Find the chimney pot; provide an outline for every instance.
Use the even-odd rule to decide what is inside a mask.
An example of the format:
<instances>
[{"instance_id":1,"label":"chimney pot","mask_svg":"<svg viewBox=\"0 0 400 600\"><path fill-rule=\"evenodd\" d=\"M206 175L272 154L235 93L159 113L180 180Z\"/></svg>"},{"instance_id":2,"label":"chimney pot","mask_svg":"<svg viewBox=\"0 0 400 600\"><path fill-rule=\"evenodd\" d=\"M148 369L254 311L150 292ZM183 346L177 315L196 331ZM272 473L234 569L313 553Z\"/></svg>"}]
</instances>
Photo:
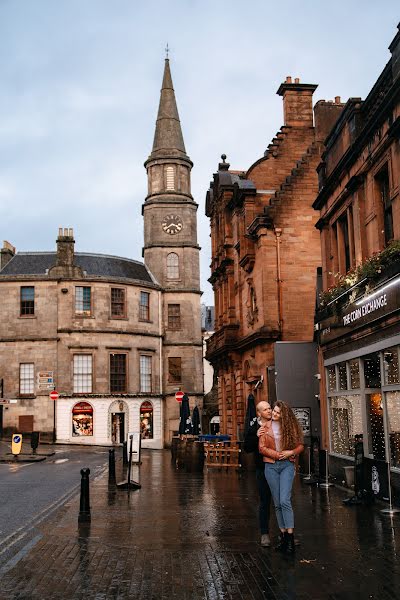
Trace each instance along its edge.
<instances>
[{"instance_id":1,"label":"chimney pot","mask_svg":"<svg viewBox=\"0 0 400 600\"><path fill-rule=\"evenodd\" d=\"M59 227L58 230L58 236L61 237L62 237L63 233L63 231L62 227Z\"/></svg>"},{"instance_id":2,"label":"chimney pot","mask_svg":"<svg viewBox=\"0 0 400 600\"><path fill-rule=\"evenodd\" d=\"M292 83L292 78L291 76L287 76L286 79L286 83Z\"/></svg>"},{"instance_id":3,"label":"chimney pot","mask_svg":"<svg viewBox=\"0 0 400 600\"><path fill-rule=\"evenodd\" d=\"M296 84L300 83L300 79L299 78L295 78L295 80L294 80Z\"/></svg>"},{"instance_id":4,"label":"chimney pot","mask_svg":"<svg viewBox=\"0 0 400 600\"><path fill-rule=\"evenodd\" d=\"M336 96L335 98L335 102L336 104L340 104L341 102L341 98L340 96Z\"/></svg>"}]
</instances>

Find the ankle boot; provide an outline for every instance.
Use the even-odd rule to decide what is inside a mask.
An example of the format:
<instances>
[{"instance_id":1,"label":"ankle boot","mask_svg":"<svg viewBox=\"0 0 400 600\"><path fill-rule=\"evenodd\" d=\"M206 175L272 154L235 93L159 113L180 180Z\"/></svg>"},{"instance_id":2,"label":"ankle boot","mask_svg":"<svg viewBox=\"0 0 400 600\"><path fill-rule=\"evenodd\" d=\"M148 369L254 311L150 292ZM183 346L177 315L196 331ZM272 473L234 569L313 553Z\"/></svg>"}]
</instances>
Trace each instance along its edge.
<instances>
[{"instance_id":1,"label":"ankle boot","mask_svg":"<svg viewBox=\"0 0 400 600\"><path fill-rule=\"evenodd\" d=\"M286 548L285 550L287 554L294 554L295 552L295 545L294 534L292 533L287 533L287 543Z\"/></svg>"},{"instance_id":2,"label":"ankle boot","mask_svg":"<svg viewBox=\"0 0 400 600\"><path fill-rule=\"evenodd\" d=\"M280 536L278 544L275 546L275 550L282 552L286 552L288 540L287 536L288 536L287 532L280 532Z\"/></svg>"}]
</instances>

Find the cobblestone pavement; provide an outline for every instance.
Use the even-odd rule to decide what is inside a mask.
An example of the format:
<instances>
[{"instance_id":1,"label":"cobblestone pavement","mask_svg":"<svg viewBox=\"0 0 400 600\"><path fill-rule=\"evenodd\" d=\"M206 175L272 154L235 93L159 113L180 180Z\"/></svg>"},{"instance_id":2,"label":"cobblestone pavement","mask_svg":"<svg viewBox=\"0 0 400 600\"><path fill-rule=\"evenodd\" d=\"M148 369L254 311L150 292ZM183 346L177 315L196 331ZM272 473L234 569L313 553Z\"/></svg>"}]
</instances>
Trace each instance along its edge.
<instances>
[{"instance_id":1,"label":"cobblestone pavement","mask_svg":"<svg viewBox=\"0 0 400 600\"><path fill-rule=\"evenodd\" d=\"M139 478L143 489L129 493L109 488L107 478L103 477L91 485L92 523L78 528L78 497L71 501L57 514L57 518L39 530L36 544L15 558L0 581L0 600L120 600L124 599L151 600L223 600L347 600L362 599L391 600L400 598L400 565L397 557L400 547L400 517L390 518L379 513L380 507L342 506L343 492L336 489L322 490L296 482L295 507L297 530L301 543L294 558L285 557L271 549L262 549L259 544L254 473L241 474L213 471L191 474L173 469L168 451L144 451L142 464L133 475L134 480ZM275 518L272 530L276 535Z\"/></svg>"}]
</instances>

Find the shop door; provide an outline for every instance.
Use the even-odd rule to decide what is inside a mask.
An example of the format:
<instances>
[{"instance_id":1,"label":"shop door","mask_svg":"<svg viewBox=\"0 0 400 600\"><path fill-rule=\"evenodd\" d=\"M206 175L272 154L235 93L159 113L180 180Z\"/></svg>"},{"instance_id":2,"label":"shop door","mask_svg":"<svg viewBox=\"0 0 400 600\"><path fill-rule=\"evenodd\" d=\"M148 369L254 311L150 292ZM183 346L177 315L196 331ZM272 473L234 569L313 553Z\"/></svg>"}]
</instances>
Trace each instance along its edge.
<instances>
[{"instance_id":1,"label":"shop door","mask_svg":"<svg viewBox=\"0 0 400 600\"><path fill-rule=\"evenodd\" d=\"M112 443L123 443L125 439L125 413L112 413Z\"/></svg>"}]
</instances>

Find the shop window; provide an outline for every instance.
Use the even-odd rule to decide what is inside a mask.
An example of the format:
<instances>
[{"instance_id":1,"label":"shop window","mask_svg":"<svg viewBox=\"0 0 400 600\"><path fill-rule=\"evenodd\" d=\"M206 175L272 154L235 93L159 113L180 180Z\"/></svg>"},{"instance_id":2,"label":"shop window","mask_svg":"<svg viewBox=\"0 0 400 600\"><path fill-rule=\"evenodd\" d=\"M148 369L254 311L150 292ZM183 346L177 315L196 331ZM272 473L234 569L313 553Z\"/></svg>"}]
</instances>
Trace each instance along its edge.
<instances>
[{"instance_id":1,"label":"shop window","mask_svg":"<svg viewBox=\"0 0 400 600\"><path fill-rule=\"evenodd\" d=\"M354 359L349 361L350 379L350 388L353 389L359 389L360 387L360 370L359 359Z\"/></svg>"},{"instance_id":2,"label":"shop window","mask_svg":"<svg viewBox=\"0 0 400 600\"><path fill-rule=\"evenodd\" d=\"M83 402L75 404L72 410L72 434L74 437L85 436L93 436L93 408L89 403Z\"/></svg>"},{"instance_id":3,"label":"shop window","mask_svg":"<svg viewBox=\"0 0 400 600\"><path fill-rule=\"evenodd\" d=\"M127 383L127 355L119 353L111 353L110 356L110 393L126 393Z\"/></svg>"},{"instance_id":4,"label":"shop window","mask_svg":"<svg viewBox=\"0 0 400 600\"><path fill-rule=\"evenodd\" d=\"M179 258L177 254L175 253L169 253L167 256L167 278L170 279L178 279L179 277Z\"/></svg>"},{"instance_id":5,"label":"shop window","mask_svg":"<svg viewBox=\"0 0 400 600\"><path fill-rule=\"evenodd\" d=\"M348 386L347 385L347 371L346 362L341 362L337 365L338 367L339 390L347 390Z\"/></svg>"},{"instance_id":6,"label":"shop window","mask_svg":"<svg viewBox=\"0 0 400 600\"><path fill-rule=\"evenodd\" d=\"M182 379L181 357L168 357L168 381L171 383L180 383Z\"/></svg>"},{"instance_id":7,"label":"shop window","mask_svg":"<svg viewBox=\"0 0 400 600\"><path fill-rule=\"evenodd\" d=\"M34 316L35 303L34 292L35 288L32 286L23 286L20 290L20 316Z\"/></svg>"},{"instance_id":8,"label":"shop window","mask_svg":"<svg viewBox=\"0 0 400 600\"><path fill-rule=\"evenodd\" d=\"M332 365L327 368L327 373L328 391L336 391L336 372L335 365Z\"/></svg>"},{"instance_id":9,"label":"shop window","mask_svg":"<svg viewBox=\"0 0 400 600\"><path fill-rule=\"evenodd\" d=\"M81 316L91 316L92 307L91 306L91 287L87 287L77 286L75 289L75 314Z\"/></svg>"},{"instance_id":10,"label":"shop window","mask_svg":"<svg viewBox=\"0 0 400 600\"><path fill-rule=\"evenodd\" d=\"M168 304L168 329L177 330L181 329L181 320L180 305L178 304Z\"/></svg>"},{"instance_id":11,"label":"shop window","mask_svg":"<svg viewBox=\"0 0 400 600\"><path fill-rule=\"evenodd\" d=\"M368 452L375 460L385 460L385 440L383 414L383 410L382 395L379 393L375 393L366 395L367 407L368 444Z\"/></svg>"},{"instance_id":12,"label":"shop window","mask_svg":"<svg viewBox=\"0 0 400 600\"><path fill-rule=\"evenodd\" d=\"M125 289L121 288L111 288L111 318L124 318L126 315L126 298Z\"/></svg>"},{"instance_id":13,"label":"shop window","mask_svg":"<svg viewBox=\"0 0 400 600\"><path fill-rule=\"evenodd\" d=\"M388 421L391 462L392 466L400 469L400 391L395 391L386 393L386 401Z\"/></svg>"},{"instance_id":14,"label":"shop window","mask_svg":"<svg viewBox=\"0 0 400 600\"><path fill-rule=\"evenodd\" d=\"M363 434L362 418L361 395L347 395L343 396L333 397L329 399L329 409L331 440L331 451L344 456L354 456L355 436Z\"/></svg>"},{"instance_id":15,"label":"shop window","mask_svg":"<svg viewBox=\"0 0 400 600\"><path fill-rule=\"evenodd\" d=\"M150 317L149 310L149 302L150 294L147 292L140 292L139 314L139 320L145 321L149 321Z\"/></svg>"},{"instance_id":16,"label":"shop window","mask_svg":"<svg viewBox=\"0 0 400 600\"><path fill-rule=\"evenodd\" d=\"M92 355L74 355L73 360L73 391L80 394L85 393L92 393Z\"/></svg>"},{"instance_id":17,"label":"shop window","mask_svg":"<svg viewBox=\"0 0 400 600\"><path fill-rule=\"evenodd\" d=\"M34 363L20 363L19 380L19 395L34 395Z\"/></svg>"},{"instance_id":18,"label":"shop window","mask_svg":"<svg viewBox=\"0 0 400 600\"><path fill-rule=\"evenodd\" d=\"M384 370L385 384L388 385L398 384L400 382L399 377L399 360L398 347L392 347L384 351Z\"/></svg>"},{"instance_id":19,"label":"shop window","mask_svg":"<svg viewBox=\"0 0 400 600\"><path fill-rule=\"evenodd\" d=\"M153 426L153 407L151 403L147 401L142 403L140 409L140 419L141 439L153 439L154 435Z\"/></svg>"},{"instance_id":20,"label":"shop window","mask_svg":"<svg viewBox=\"0 0 400 600\"><path fill-rule=\"evenodd\" d=\"M374 353L364 357L364 368L365 388L381 388L380 360L379 353Z\"/></svg>"},{"instance_id":21,"label":"shop window","mask_svg":"<svg viewBox=\"0 0 400 600\"><path fill-rule=\"evenodd\" d=\"M140 355L140 392L149 393L152 391L152 357L147 355Z\"/></svg>"},{"instance_id":22,"label":"shop window","mask_svg":"<svg viewBox=\"0 0 400 600\"><path fill-rule=\"evenodd\" d=\"M392 202L390 197L389 180L388 166L386 165L375 178L379 196L383 210L384 230L384 241L386 246L394 237Z\"/></svg>"}]
</instances>

